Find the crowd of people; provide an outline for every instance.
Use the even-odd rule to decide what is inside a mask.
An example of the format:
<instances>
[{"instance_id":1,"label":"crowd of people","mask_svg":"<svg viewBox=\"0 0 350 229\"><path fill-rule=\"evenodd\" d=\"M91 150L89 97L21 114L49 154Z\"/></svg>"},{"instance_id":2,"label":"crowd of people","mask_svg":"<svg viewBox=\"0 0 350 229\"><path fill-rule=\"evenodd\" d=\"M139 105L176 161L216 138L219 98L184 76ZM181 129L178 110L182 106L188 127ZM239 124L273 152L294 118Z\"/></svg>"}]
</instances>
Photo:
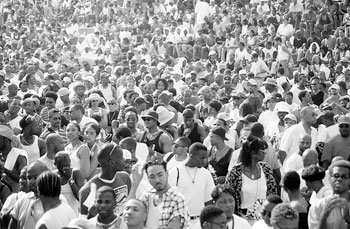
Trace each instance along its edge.
<instances>
[{"instance_id":1,"label":"crowd of people","mask_svg":"<svg viewBox=\"0 0 350 229\"><path fill-rule=\"evenodd\" d=\"M350 223L350 64L350 1L316 0L209 0L113 0L2 0L0 6L0 228L25 229L97 228L102 229L208 229L223 228L262 229L347 228Z\"/></svg>"}]
</instances>

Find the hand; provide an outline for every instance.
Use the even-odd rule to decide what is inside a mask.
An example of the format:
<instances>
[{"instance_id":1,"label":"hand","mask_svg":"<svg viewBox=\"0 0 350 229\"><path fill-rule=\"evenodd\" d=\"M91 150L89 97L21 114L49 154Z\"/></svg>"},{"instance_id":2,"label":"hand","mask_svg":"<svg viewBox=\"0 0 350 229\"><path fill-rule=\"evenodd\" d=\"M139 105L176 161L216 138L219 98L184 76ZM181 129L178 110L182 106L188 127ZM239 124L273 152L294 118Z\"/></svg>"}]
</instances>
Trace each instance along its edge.
<instances>
[{"instance_id":1,"label":"hand","mask_svg":"<svg viewBox=\"0 0 350 229\"><path fill-rule=\"evenodd\" d=\"M331 211L336 208L338 207L342 209L345 209L347 204L348 204L345 199L338 197L340 196L335 195L331 197L326 204L325 208L324 209L324 214L328 217Z\"/></svg>"},{"instance_id":2,"label":"hand","mask_svg":"<svg viewBox=\"0 0 350 229\"><path fill-rule=\"evenodd\" d=\"M87 220L88 219L95 217L98 213L97 207L94 205L90 208L89 208L87 216Z\"/></svg>"},{"instance_id":3,"label":"hand","mask_svg":"<svg viewBox=\"0 0 350 229\"><path fill-rule=\"evenodd\" d=\"M139 184L141 182L144 172L143 168L139 168L142 166L140 164L136 164L132 166L131 173L133 180L133 181L135 184Z\"/></svg>"},{"instance_id":4,"label":"hand","mask_svg":"<svg viewBox=\"0 0 350 229\"><path fill-rule=\"evenodd\" d=\"M301 195L306 199L309 200L312 194L312 190L311 192L307 187L303 187L300 191L301 191Z\"/></svg>"}]
</instances>

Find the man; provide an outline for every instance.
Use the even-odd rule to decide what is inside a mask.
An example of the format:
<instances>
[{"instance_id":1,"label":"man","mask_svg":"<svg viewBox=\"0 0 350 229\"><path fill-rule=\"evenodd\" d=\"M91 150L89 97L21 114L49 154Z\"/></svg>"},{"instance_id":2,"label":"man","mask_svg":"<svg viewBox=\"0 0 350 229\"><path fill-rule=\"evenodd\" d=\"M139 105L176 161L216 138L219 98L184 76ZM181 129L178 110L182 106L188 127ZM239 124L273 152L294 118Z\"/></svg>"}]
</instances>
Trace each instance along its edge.
<instances>
[{"instance_id":1,"label":"man","mask_svg":"<svg viewBox=\"0 0 350 229\"><path fill-rule=\"evenodd\" d=\"M170 105L169 104L171 99L171 95L172 95L170 92L164 91L163 92L159 94L158 99L158 103L164 104L164 107L170 111L171 112L175 114L174 119L173 117L173 122L176 123L177 123L178 116L177 114L177 110L173 107Z\"/></svg>"},{"instance_id":2,"label":"man","mask_svg":"<svg viewBox=\"0 0 350 229\"><path fill-rule=\"evenodd\" d=\"M194 118L194 114L192 110L190 109L185 109L182 114L184 119L184 124L181 124L180 128L178 128L178 135L179 137L183 136L189 138L191 141L191 143L199 142L202 143L207 136L207 134L203 126L196 122Z\"/></svg>"},{"instance_id":3,"label":"man","mask_svg":"<svg viewBox=\"0 0 350 229\"><path fill-rule=\"evenodd\" d=\"M131 133L134 138L136 138L138 134L142 133L142 132L138 127L137 129L138 123L138 117L135 109L132 106L132 109L128 107L125 111L125 119L126 123L125 123L127 127L131 130Z\"/></svg>"},{"instance_id":4,"label":"man","mask_svg":"<svg viewBox=\"0 0 350 229\"><path fill-rule=\"evenodd\" d=\"M38 195L36 180L39 175L46 171L47 171L47 167L42 163L37 161L29 165L27 169L27 180L30 192L22 196L17 200L13 209L11 213L11 218L9 228L14 229L14 228L23 229L34 229L37 222L44 213L44 210Z\"/></svg>"},{"instance_id":5,"label":"man","mask_svg":"<svg viewBox=\"0 0 350 229\"><path fill-rule=\"evenodd\" d=\"M36 97L30 96L32 97L26 98L24 99L21 105L26 114L29 115L35 116L36 120L38 120L38 123L42 128L43 124L43 120L41 116L36 113L36 108L38 108L40 104L40 102L38 98Z\"/></svg>"},{"instance_id":6,"label":"man","mask_svg":"<svg viewBox=\"0 0 350 229\"><path fill-rule=\"evenodd\" d=\"M279 196L275 195L270 195L272 196L268 196L264 201L261 208L261 217L262 219L256 222L252 227L252 229L272 229L271 221L270 220L271 216L271 212L276 205L282 203L283 203L283 201Z\"/></svg>"},{"instance_id":7,"label":"man","mask_svg":"<svg viewBox=\"0 0 350 229\"><path fill-rule=\"evenodd\" d=\"M253 114L257 116L257 117L261 114L262 110L263 97L262 96L258 91L258 84L256 80L254 79L249 79L247 83L247 87L249 92L249 94L247 98L243 103L248 103L252 106L252 110Z\"/></svg>"},{"instance_id":8,"label":"man","mask_svg":"<svg viewBox=\"0 0 350 229\"><path fill-rule=\"evenodd\" d=\"M300 136L306 133L310 135L312 140L311 143L311 148L315 148L317 136L317 130L311 125L314 125L316 121L316 117L317 115L313 107L308 106L301 109L300 113L301 117L301 122L297 124L290 127L284 134L282 138L278 153L281 164L283 165L285 159L292 155L294 153L298 152L299 147L298 146L299 135Z\"/></svg>"},{"instance_id":9,"label":"man","mask_svg":"<svg viewBox=\"0 0 350 229\"><path fill-rule=\"evenodd\" d=\"M218 96L219 94L220 98L227 98L229 99L231 97L231 93L232 95L234 89L233 89L231 81L231 77L230 76L226 76L223 78L224 82L223 88L218 91Z\"/></svg>"},{"instance_id":10,"label":"man","mask_svg":"<svg viewBox=\"0 0 350 229\"><path fill-rule=\"evenodd\" d=\"M134 101L136 112L137 110L138 119L138 123L143 127L144 127L144 123L141 117L141 113L145 111L147 109L147 105L149 102L142 97L137 97Z\"/></svg>"},{"instance_id":11,"label":"man","mask_svg":"<svg viewBox=\"0 0 350 229\"><path fill-rule=\"evenodd\" d=\"M199 90L198 94L199 98L202 98L202 101L195 106L196 110L194 116L196 119L200 119L203 122L209 115L209 103L211 102L212 98L211 88L208 86L204 86Z\"/></svg>"},{"instance_id":12,"label":"man","mask_svg":"<svg viewBox=\"0 0 350 229\"><path fill-rule=\"evenodd\" d=\"M280 203L273 208L271 212L271 216L270 220L271 224L274 229L281 228L298 228L299 220L299 215L298 211L293 208L288 204L290 203Z\"/></svg>"},{"instance_id":13,"label":"man","mask_svg":"<svg viewBox=\"0 0 350 229\"><path fill-rule=\"evenodd\" d=\"M329 89L329 96L328 98L324 100L324 104L327 104L332 105L334 103L339 103L340 96L339 94L340 88L338 84L334 83Z\"/></svg>"},{"instance_id":14,"label":"man","mask_svg":"<svg viewBox=\"0 0 350 229\"><path fill-rule=\"evenodd\" d=\"M16 96L17 96L18 90L18 88L16 84L11 84L9 85L8 86L8 94L2 95L0 97L0 101L8 101L12 99Z\"/></svg>"},{"instance_id":15,"label":"man","mask_svg":"<svg viewBox=\"0 0 350 229\"><path fill-rule=\"evenodd\" d=\"M326 170L330 164L331 160L336 156L340 156L344 158L344 159L348 159L350 155L350 117L344 115L339 117L338 122L339 134L336 135L332 137L328 140L326 141L321 159L322 165Z\"/></svg>"},{"instance_id":16,"label":"man","mask_svg":"<svg viewBox=\"0 0 350 229\"><path fill-rule=\"evenodd\" d=\"M199 143L195 143L190 146L189 152L189 158L186 164L177 167L172 169L169 173L169 184L172 186L176 186L181 193L185 196L185 202L189 209L190 217L191 220L190 225L191 229L199 228L199 217L201 209L206 205L212 203L211 193L215 186L213 178L210 172L205 168L208 164L209 153L207 149L203 144Z\"/></svg>"},{"instance_id":17,"label":"man","mask_svg":"<svg viewBox=\"0 0 350 229\"><path fill-rule=\"evenodd\" d=\"M310 79L311 85L311 92L313 104L320 106L322 104L326 97L325 93L320 89L321 85L320 84L320 79L316 77L314 77Z\"/></svg>"},{"instance_id":18,"label":"man","mask_svg":"<svg viewBox=\"0 0 350 229\"><path fill-rule=\"evenodd\" d=\"M137 199L131 199L126 202L123 212L123 220L127 226L126 229L144 229L145 222L147 218L147 208L145 204L141 201Z\"/></svg>"},{"instance_id":19,"label":"man","mask_svg":"<svg viewBox=\"0 0 350 229\"><path fill-rule=\"evenodd\" d=\"M70 117L71 121L77 121L81 129L88 123L94 123L98 125L98 123L95 119L88 117L83 114L85 114L85 110L83 106L78 104L74 104L76 105L72 105L69 110L70 114Z\"/></svg>"},{"instance_id":20,"label":"man","mask_svg":"<svg viewBox=\"0 0 350 229\"><path fill-rule=\"evenodd\" d=\"M332 189L331 191L330 187L325 186L322 180L324 179L326 174L324 169L318 165L314 164L304 168L302 171L302 175L301 177L305 180L308 190L312 192L312 194L309 201L311 205L315 205L318 201L327 196L332 194Z\"/></svg>"},{"instance_id":21,"label":"man","mask_svg":"<svg viewBox=\"0 0 350 229\"><path fill-rule=\"evenodd\" d=\"M285 160L284 165L284 172L286 173L290 171L299 171L297 170L304 168L302 159L303 153L305 150L310 148L312 139L311 140L311 136L308 134L303 134L299 137L299 141L298 143L299 147L299 151L295 152L294 152Z\"/></svg>"},{"instance_id":22,"label":"man","mask_svg":"<svg viewBox=\"0 0 350 229\"><path fill-rule=\"evenodd\" d=\"M52 91L49 91L45 93L45 106L42 110L40 114L40 115L45 122L48 122L49 120L49 116L48 111L54 108L55 108L57 99L58 97L56 93Z\"/></svg>"},{"instance_id":23,"label":"man","mask_svg":"<svg viewBox=\"0 0 350 229\"><path fill-rule=\"evenodd\" d=\"M200 228L205 229L225 228L226 228L226 216L224 211L220 208L216 206L210 205L202 209L201 213L200 214Z\"/></svg>"},{"instance_id":24,"label":"man","mask_svg":"<svg viewBox=\"0 0 350 229\"><path fill-rule=\"evenodd\" d=\"M60 110L63 110L64 107L70 106L70 97L69 99L70 92L68 88L60 88L57 93L59 99L58 99L56 103L56 107Z\"/></svg>"},{"instance_id":25,"label":"man","mask_svg":"<svg viewBox=\"0 0 350 229\"><path fill-rule=\"evenodd\" d=\"M103 95L103 97L107 100L114 99L112 98L117 98L117 92L115 88L110 84L109 79L111 77L109 73L105 72L102 72L100 76L100 83L97 87L97 89L101 91Z\"/></svg>"},{"instance_id":26,"label":"man","mask_svg":"<svg viewBox=\"0 0 350 229\"><path fill-rule=\"evenodd\" d=\"M46 140L46 139L49 134L56 133L61 136L64 140L65 144L67 141L67 139L65 130L61 129L61 114L59 110L55 108L54 108L50 110L49 111L48 113L49 123L43 132L41 133L40 138L44 140Z\"/></svg>"},{"instance_id":27,"label":"man","mask_svg":"<svg viewBox=\"0 0 350 229\"><path fill-rule=\"evenodd\" d=\"M106 228L105 225L108 225L108 228L119 228L121 224L121 218L114 214L114 210L117 204L117 198L116 194L112 188L108 186L103 186L99 188L98 188L96 192L96 195L95 206L98 213L97 214L94 218L89 219L89 221L93 224L95 228Z\"/></svg>"},{"instance_id":28,"label":"man","mask_svg":"<svg viewBox=\"0 0 350 229\"><path fill-rule=\"evenodd\" d=\"M95 184L97 189L101 187L106 185L112 187L117 197L117 204L115 208L116 214L121 215L124 204L131 190L131 181L129 175L125 172L123 172L124 168L124 163L123 152L121 148L112 144L105 144L98 153L97 157L98 161L101 166L101 170L99 174L95 176L84 185L80 190L79 194L80 208L81 214L86 215L89 213L89 217L94 217L93 211L90 209L93 205L93 201L85 201L88 199L93 199L94 197L88 198L91 193L91 184Z\"/></svg>"},{"instance_id":29,"label":"man","mask_svg":"<svg viewBox=\"0 0 350 229\"><path fill-rule=\"evenodd\" d=\"M294 76L297 80L293 86L289 91L293 94L292 98L293 98L292 102L290 103L287 101L286 100L287 103L292 105L292 103L294 103L299 106L301 102L298 95L300 94L298 93L306 89L305 86L305 85L307 81L306 76L303 74L298 75L300 76Z\"/></svg>"},{"instance_id":30,"label":"man","mask_svg":"<svg viewBox=\"0 0 350 229\"><path fill-rule=\"evenodd\" d=\"M147 211L149 212L146 223L146 228L173 228L180 229L188 227L189 217L188 209L183 196L177 189L171 186L168 182L169 175L167 169L165 161L153 159L147 162L144 167L144 171L146 172L148 179L153 188L145 191L141 198L142 202L147 206ZM137 186L142 178L143 173L139 174L139 168L135 167L134 172L135 177L134 182Z\"/></svg>"},{"instance_id":31,"label":"man","mask_svg":"<svg viewBox=\"0 0 350 229\"><path fill-rule=\"evenodd\" d=\"M13 147L12 148L13 141L17 142L13 132L10 128L4 125L0 125L0 151L2 154L3 161L0 164L0 172L3 176L2 180L7 183L7 185L11 188L13 192L19 192L19 183L20 173L23 168L28 164L28 156L26 151Z\"/></svg>"},{"instance_id":32,"label":"man","mask_svg":"<svg viewBox=\"0 0 350 229\"><path fill-rule=\"evenodd\" d=\"M54 164L55 162L55 157L56 153L60 151L64 151L65 144L63 139L60 135L53 133L51 134L49 134L46 139L46 147L47 149L46 154L45 154L37 160L39 161L46 165L49 170L52 171L58 170Z\"/></svg>"},{"instance_id":33,"label":"man","mask_svg":"<svg viewBox=\"0 0 350 229\"><path fill-rule=\"evenodd\" d=\"M50 171L46 171L37 177L37 183L38 195L42 204L43 209L44 213L36 224L35 229L49 228L52 229L59 229L65 226L72 220L77 217L76 213L73 210L67 203L61 201L60 196L61 192L61 188L60 177L56 174Z\"/></svg>"},{"instance_id":34,"label":"man","mask_svg":"<svg viewBox=\"0 0 350 229\"><path fill-rule=\"evenodd\" d=\"M185 137L178 137L180 138L176 139L172 147L172 152L167 153L164 157L163 159L167 162L167 167L169 171L174 167L176 167L183 164L187 162L188 158L188 151L191 144L191 140L189 138Z\"/></svg>"},{"instance_id":35,"label":"man","mask_svg":"<svg viewBox=\"0 0 350 229\"><path fill-rule=\"evenodd\" d=\"M171 150L172 140L170 136L166 134L161 130L159 128L158 113L154 111L150 111L143 115L142 118L145 124L146 130L143 134L138 136L139 142L144 143L148 146L150 156L163 157L166 153L171 152Z\"/></svg>"},{"instance_id":36,"label":"man","mask_svg":"<svg viewBox=\"0 0 350 229\"><path fill-rule=\"evenodd\" d=\"M254 73L255 78L258 82L258 84L259 88L262 84L262 83L266 77L266 76L270 74L270 71L268 67L264 61L260 59L257 53L253 53L252 55L252 59L251 72Z\"/></svg>"},{"instance_id":37,"label":"man","mask_svg":"<svg viewBox=\"0 0 350 229\"><path fill-rule=\"evenodd\" d=\"M349 205L348 198L349 194L350 176L350 162L343 160L339 160L332 163L329 168L330 177L329 180L332 188L333 194L322 199L314 205L313 204L309 210L308 221L309 228L346 228L350 221L349 212Z\"/></svg>"}]
</instances>

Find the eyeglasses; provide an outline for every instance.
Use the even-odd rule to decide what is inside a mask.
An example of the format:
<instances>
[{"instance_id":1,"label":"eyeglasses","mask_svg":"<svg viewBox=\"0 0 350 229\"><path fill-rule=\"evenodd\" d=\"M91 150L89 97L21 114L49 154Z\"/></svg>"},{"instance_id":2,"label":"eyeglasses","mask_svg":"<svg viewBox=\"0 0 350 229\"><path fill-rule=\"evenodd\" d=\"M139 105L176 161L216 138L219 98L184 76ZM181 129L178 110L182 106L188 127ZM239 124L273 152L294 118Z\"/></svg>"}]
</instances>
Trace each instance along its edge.
<instances>
[{"instance_id":1,"label":"eyeglasses","mask_svg":"<svg viewBox=\"0 0 350 229\"><path fill-rule=\"evenodd\" d=\"M187 146L180 145L175 143L173 145L174 148L185 147Z\"/></svg>"},{"instance_id":2,"label":"eyeglasses","mask_svg":"<svg viewBox=\"0 0 350 229\"><path fill-rule=\"evenodd\" d=\"M270 219L271 215L271 211L262 210L261 213L261 215L265 216L266 214Z\"/></svg>"},{"instance_id":3,"label":"eyeglasses","mask_svg":"<svg viewBox=\"0 0 350 229\"><path fill-rule=\"evenodd\" d=\"M344 180L345 179L349 179L349 175L343 174L341 175L337 173L336 174L332 174L334 175L330 176L336 179L339 179L340 178Z\"/></svg>"},{"instance_id":4,"label":"eyeglasses","mask_svg":"<svg viewBox=\"0 0 350 229\"><path fill-rule=\"evenodd\" d=\"M339 128L349 128L350 126L349 124L339 124Z\"/></svg>"},{"instance_id":5,"label":"eyeglasses","mask_svg":"<svg viewBox=\"0 0 350 229\"><path fill-rule=\"evenodd\" d=\"M312 85L318 85L314 83L315 84L309 84Z\"/></svg>"},{"instance_id":6,"label":"eyeglasses","mask_svg":"<svg viewBox=\"0 0 350 229\"><path fill-rule=\"evenodd\" d=\"M108 103L108 105L115 105L117 103L111 102L113 103Z\"/></svg>"},{"instance_id":7,"label":"eyeglasses","mask_svg":"<svg viewBox=\"0 0 350 229\"><path fill-rule=\"evenodd\" d=\"M220 227L221 228L226 228L226 224L227 226L226 222L221 223L217 223L212 221L208 221L206 222L211 223Z\"/></svg>"},{"instance_id":8,"label":"eyeglasses","mask_svg":"<svg viewBox=\"0 0 350 229\"><path fill-rule=\"evenodd\" d=\"M126 119L126 121L136 121L136 119L134 118L130 118Z\"/></svg>"}]
</instances>

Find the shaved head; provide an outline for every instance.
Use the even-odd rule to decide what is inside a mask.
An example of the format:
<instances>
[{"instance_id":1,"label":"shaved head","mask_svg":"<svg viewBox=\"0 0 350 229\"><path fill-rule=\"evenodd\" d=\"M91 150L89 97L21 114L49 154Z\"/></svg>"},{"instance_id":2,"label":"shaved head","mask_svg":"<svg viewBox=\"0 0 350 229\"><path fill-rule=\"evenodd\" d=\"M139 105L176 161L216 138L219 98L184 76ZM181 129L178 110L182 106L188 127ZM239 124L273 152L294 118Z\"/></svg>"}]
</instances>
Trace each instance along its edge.
<instances>
[{"instance_id":1,"label":"shaved head","mask_svg":"<svg viewBox=\"0 0 350 229\"><path fill-rule=\"evenodd\" d=\"M302 157L302 158L304 166L305 167L312 165L316 165L318 162L318 154L315 150L311 149L307 149L303 152Z\"/></svg>"}]
</instances>

